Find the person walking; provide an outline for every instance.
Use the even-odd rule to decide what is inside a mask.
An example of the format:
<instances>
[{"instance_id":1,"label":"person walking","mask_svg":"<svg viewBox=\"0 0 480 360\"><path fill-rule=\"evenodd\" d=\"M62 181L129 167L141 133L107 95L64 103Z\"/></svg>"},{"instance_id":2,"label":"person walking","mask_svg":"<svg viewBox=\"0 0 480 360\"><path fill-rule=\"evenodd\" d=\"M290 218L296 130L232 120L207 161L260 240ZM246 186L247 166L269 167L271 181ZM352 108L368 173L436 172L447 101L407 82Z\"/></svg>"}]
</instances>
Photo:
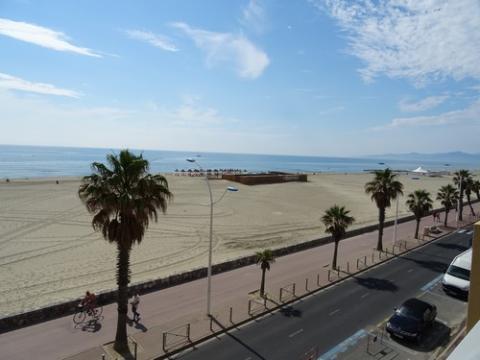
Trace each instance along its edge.
<instances>
[{"instance_id":1,"label":"person walking","mask_svg":"<svg viewBox=\"0 0 480 360\"><path fill-rule=\"evenodd\" d=\"M140 302L140 298L138 292L135 292L131 302L130 302L133 315L133 321L137 324L140 319L140 315L138 311L139 304Z\"/></svg>"}]
</instances>

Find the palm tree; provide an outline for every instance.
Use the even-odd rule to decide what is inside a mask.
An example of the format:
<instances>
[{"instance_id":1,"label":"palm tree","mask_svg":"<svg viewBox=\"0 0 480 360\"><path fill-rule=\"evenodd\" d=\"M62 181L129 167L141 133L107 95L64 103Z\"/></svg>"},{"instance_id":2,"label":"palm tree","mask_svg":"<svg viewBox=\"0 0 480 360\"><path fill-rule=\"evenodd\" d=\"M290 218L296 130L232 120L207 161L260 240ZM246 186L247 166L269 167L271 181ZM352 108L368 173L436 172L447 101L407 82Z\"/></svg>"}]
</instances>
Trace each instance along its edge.
<instances>
[{"instance_id":1,"label":"palm tree","mask_svg":"<svg viewBox=\"0 0 480 360\"><path fill-rule=\"evenodd\" d=\"M365 185L365 192L371 195L371 199L375 202L379 210L379 225L377 249L379 251L383 251L383 246L382 242L386 208L391 206L391 201L396 199L399 196L403 194L403 185L400 181L396 180L397 176L388 167L387 169L374 171L374 179Z\"/></svg>"},{"instance_id":2,"label":"palm tree","mask_svg":"<svg viewBox=\"0 0 480 360\"><path fill-rule=\"evenodd\" d=\"M473 191L474 193L474 181L472 177L471 176L467 178L465 182L465 193L467 200L467 202L470 208L471 214L473 216L475 216L475 213L473 207L471 203L471 196Z\"/></svg>"},{"instance_id":3,"label":"palm tree","mask_svg":"<svg viewBox=\"0 0 480 360\"><path fill-rule=\"evenodd\" d=\"M265 276L266 270L270 270L270 267L271 263L275 262L275 259L273 253L270 249L266 249L265 251L259 252L256 253L256 263L260 265L262 272L261 284L260 289L260 296L263 297L265 296Z\"/></svg>"},{"instance_id":4,"label":"palm tree","mask_svg":"<svg viewBox=\"0 0 480 360\"><path fill-rule=\"evenodd\" d=\"M453 185L449 184L448 185L442 186L439 190L437 194L437 200L440 200L442 205L445 209L445 213L444 226L447 226L448 216L450 210L456 208L459 194L457 189Z\"/></svg>"},{"instance_id":5,"label":"palm tree","mask_svg":"<svg viewBox=\"0 0 480 360\"><path fill-rule=\"evenodd\" d=\"M326 227L326 232L331 234L334 241L334 252L332 266L333 270L337 268L337 258L338 246L339 242L345 234L348 227L355 221L354 217L349 215L350 211L345 209L345 207L343 206L334 205L325 211L325 213L322 218L322 221Z\"/></svg>"},{"instance_id":6,"label":"palm tree","mask_svg":"<svg viewBox=\"0 0 480 360\"><path fill-rule=\"evenodd\" d=\"M471 177L470 171L463 169L461 170L455 171L453 180L455 185L460 188L459 195L459 209L458 220L463 220L463 198L466 186L465 187L467 179Z\"/></svg>"},{"instance_id":7,"label":"palm tree","mask_svg":"<svg viewBox=\"0 0 480 360\"><path fill-rule=\"evenodd\" d=\"M477 200L480 200L480 182L479 180L475 180L474 182L473 180L472 190L476 195L477 196Z\"/></svg>"},{"instance_id":8,"label":"palm tree","mask_svg":"<svg viewBox=\"0 0 480 360\"><path fill-rule=\"evenodd\" d=\"M93 214L92 225L95 231L101 231L104 239L117 246L117 268L116 277L118 288L118 312L117 327L114 347L117 352L128 352L127 334L128 286L130 279L130 251L135 243L139 244L142 240L150 221L157 221L158 217L157 212L159 208L164 214L167 208L167 200L172 199L172 194L169 190L167 181L162 175L153 175L149 173L149 163L141 155L137 156L127 150L123 150L117 155L107 155L107 165L96 162L92 163L92 174L83 178L82 183L78 192L80 198L85 205L89 213Z\"/></svg>"},{"instance_id":9,"label":"palm tree","mask_svg":"<svg viewBox=\"0 0 480 360\"><path fill-rule=\"evenodd\" d=\"M409 194L406 203L410 211L414 213L416 219L416 223L415 238L418 239L418 235L420 222L422 217L427 215L431 210L433 206L433 202L430 197L430 193L425 190L415 190L414 192Z\"/></svg>"}]
</instances>

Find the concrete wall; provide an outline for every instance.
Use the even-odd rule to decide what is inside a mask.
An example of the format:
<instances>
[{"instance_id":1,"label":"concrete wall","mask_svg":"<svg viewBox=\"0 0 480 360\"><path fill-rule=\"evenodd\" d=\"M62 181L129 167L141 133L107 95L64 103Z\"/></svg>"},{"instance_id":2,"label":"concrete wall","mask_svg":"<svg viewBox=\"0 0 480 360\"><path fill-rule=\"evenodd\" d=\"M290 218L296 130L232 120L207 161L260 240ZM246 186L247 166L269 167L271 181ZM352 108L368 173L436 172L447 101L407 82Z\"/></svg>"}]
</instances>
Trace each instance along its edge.
<instances>
[{"instance_id":1,"label":"concrete wall","mask_svg":"<svg viewBox=\"0 0 480 360\"><path fill-rule=\"evenodd\" d=\"M307 182L307 174L255 174L249 175L223 174L221 179L238 182L247 185L255 185L264 184L281 183L294 181L303 182Z\"/></svg>"}]
</instances>

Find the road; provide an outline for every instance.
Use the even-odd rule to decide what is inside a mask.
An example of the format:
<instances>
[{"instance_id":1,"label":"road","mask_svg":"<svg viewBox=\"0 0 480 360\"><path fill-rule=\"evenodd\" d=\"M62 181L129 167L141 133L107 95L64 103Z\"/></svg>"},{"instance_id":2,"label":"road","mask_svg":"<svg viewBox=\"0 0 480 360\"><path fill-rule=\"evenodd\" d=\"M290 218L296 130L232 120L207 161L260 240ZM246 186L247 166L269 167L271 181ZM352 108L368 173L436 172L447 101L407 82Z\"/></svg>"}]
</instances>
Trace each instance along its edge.
<instances>
[{"instance_id":1,"label":"road","mask_svg":"<svg viewBox=\"0 0 480 360\"><path fill-rule=\"evenodd\" d=\"M290 309L274 313L252 323L175 357L182 360L205 359L225 359L254 360L258 359L293 360L299 359L310 349L317 347L320 355L324 353L359 330L369 326L374 326L392 313L392 309L408 298L416 296L421 292L421 288L441 275L454 257L467 248L470 235L465 232L452 234L410 253L318 293L295 304Z\"/></svg>"}]
</instances>

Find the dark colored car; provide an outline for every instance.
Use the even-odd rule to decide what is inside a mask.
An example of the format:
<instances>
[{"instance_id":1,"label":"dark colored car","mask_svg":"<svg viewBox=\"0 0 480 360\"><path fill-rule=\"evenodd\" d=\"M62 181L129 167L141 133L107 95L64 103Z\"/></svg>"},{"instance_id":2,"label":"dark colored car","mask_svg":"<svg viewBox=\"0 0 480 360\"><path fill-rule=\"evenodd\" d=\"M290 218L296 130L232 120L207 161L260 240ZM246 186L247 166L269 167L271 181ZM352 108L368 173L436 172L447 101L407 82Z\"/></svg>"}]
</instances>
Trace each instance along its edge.
<instances>
[{"instance_id":1,"label":"dark colored car","mask_svg":"<svg viewBox=\"0 0 480 360\"><path fill-rule=\"evenodd\" d=\"M437 313L436 306L430 304L424 301L415 298L411 298L404 302L399 308L395 309L394 313L389 320L386 327L387 332L396 337L421 342L426 330L434 323Z\"/></svg>"}]
</instances>

